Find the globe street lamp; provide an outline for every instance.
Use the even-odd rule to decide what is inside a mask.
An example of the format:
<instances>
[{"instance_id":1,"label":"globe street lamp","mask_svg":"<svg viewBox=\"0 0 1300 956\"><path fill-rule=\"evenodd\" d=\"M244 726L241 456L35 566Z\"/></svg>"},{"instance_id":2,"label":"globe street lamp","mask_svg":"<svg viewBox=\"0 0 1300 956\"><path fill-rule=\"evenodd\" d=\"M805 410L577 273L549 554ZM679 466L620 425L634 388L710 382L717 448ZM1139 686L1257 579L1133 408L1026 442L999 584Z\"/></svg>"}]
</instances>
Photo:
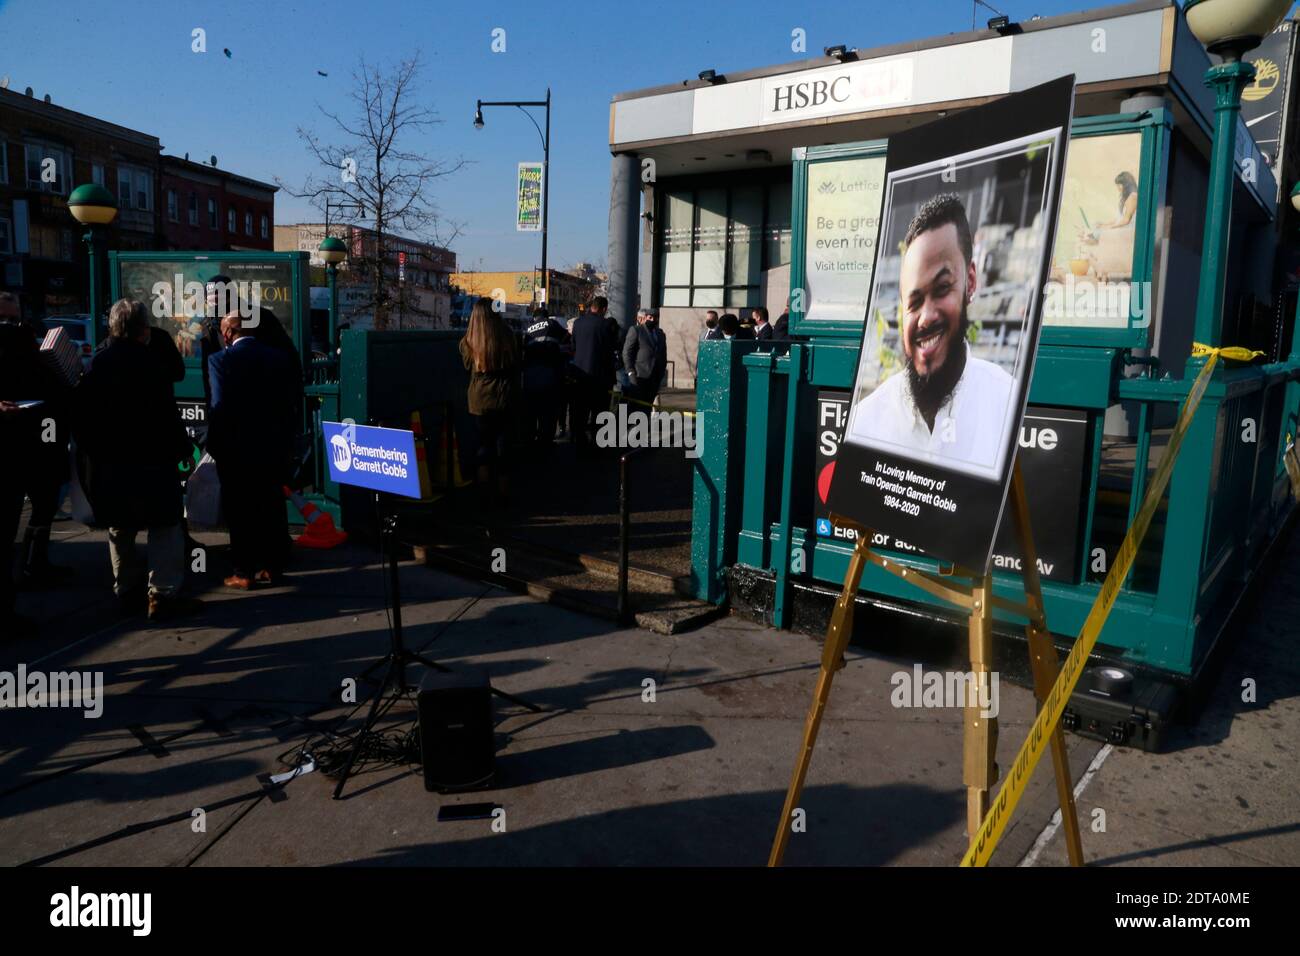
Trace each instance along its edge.
<instances>
[{"instance_id":1,"label":"globe street lamp","mask_svg":"<svg viewBox=\"0 0 1300 956\"><path fill-rule=\"evenodd\" d=\"M1242 92L1255 78L1255 68L1241 58L1275 28L1288 11L1293 0L1187 0L1184 10L1189 27L1210 53L1220 55L1224 61L1206 72L1205 84L1215 90L1216 104L1200 281L1198 292L1194 341L1218 347L1224 304L1232 200L1236 168L1235 156Z\"/></svg>"},{"instance_id":2,"label":"globe street lamp","mask_svg":"<svg viewBox=\"0 0 1300 956\"><path fill-rule=\"evenodd\" d=\"M328 342L332 353L337 348L338 306L336 278L338 267L347 257L347 246L343 241L335 237L326 236L320 244L318 251L321 258L326 264L330 299L329 310Z\"/></svg>"},{"instance_id":3,"label":"globe street lamp","mask_svg":"<svg viewBox=\"0 0 1300 956\"><path fill-rule=\"evenodd\" d=\"M89 333L92 351L98 344L99 323L102 312L100 294L98 251L96 242L98 227L106 226L114 220L118 211L113 195L103 186L94 183L80 185L69 195L68 206L74 218L87 229L83 238L87 245L90 271L89 284L89 306L91 317Z\"/></svg>"},{"instance_id":4,"label":"globe street lamp","mask_svg":"<svg viewBox=\"0 0 1300 956\"><path fill-rule=\"evenodd\" d=\"M473 126L477 129L483 129L484 123L482 110L484 106L517 107L528 116L537 130L541 139L544 153L542 192L541 266L547 307L550 307L549 284L549 271L547 267L547 251L549 200L549 144L551 105L551 92L548 86L545 101L477 101ZM538 126L536 121L524 107L545 107L545 132Z\"/></svg>"}]
</instances>

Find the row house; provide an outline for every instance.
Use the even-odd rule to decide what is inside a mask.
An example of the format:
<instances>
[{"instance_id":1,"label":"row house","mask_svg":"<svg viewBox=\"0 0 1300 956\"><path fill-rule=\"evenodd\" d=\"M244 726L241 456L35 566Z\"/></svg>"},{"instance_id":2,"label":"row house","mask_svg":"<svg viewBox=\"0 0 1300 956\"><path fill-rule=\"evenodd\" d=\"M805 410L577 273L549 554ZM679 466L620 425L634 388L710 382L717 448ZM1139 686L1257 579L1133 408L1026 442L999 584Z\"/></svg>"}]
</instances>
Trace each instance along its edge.
<instances>
[{"instance_id":1,"label":"row house","mask_svg":"<svg viewBox=\"0 0 1300 956\"><path fill-rule=\"evenodd\" d=\"M0 88L0 289L18 293L25 317L86 313L88 309L88 261L81 228L67 208L67 196L78 184L93 182L107 187L117 198L120 213L105 234L109 249L144 250L159 248L158 186L161 145L158 138L56 105L48 95L38 99L30 88L24 93Z\"/></svg>"},{"instance_id":2,"label":"row house","mask_svg":"<svg viewBox=\"0 0 1300 956\"><path fill-rule=\"evenodd\" d=\"M180 250L269 251L274 250L274 202L277 186L239 175L217 168L215 155L207 164L193 161L186 157L161 156L162 184L160 222L166 248Z\"/></svg>"}]
</instances>

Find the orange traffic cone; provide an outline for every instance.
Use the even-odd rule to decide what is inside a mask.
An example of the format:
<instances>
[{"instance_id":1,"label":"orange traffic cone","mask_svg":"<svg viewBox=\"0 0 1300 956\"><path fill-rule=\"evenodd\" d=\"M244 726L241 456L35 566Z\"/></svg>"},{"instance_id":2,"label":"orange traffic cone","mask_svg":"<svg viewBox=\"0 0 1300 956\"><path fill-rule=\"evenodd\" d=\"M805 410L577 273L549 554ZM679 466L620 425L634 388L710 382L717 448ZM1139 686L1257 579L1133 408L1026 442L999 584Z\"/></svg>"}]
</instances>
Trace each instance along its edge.
<instances>
[{"instance_id":1,"label":"orange traffic cone","mask_svg":"<svg viewBox=\"0 0 1300 956\"><path fill-rule=\"evenodd\" d=\"M414 436L421 500L429 501L431 497L431 485L427 465L424 437L420 412L417 410L410 413L410 429Z\"/></svg>"},{"instance_id":2,"label":"orange traffic cone","mask_svg":"<svg viewBox=\"0 0 1300 956\"><path fill-rule=\"evenodd\" d=\"M473 483L469 480L462 478L458 442L452 421L446 419L441 430L441 435L438 445L438 459L434 475L438 483L438 487L446 488L448 470L447 451L449 443L452 462L450 466L453 484L456 488L467 487Z\"/></svg>"},{"instance_id":3,"label":"orange traffic cone","mask_svg":"<svg viewBox=\"0 0 1300 956\"><path fill-rule=\"evenodd\" d=\"M285 486L282 490L303 516L306 524L304 532L294 540L296 545L303 547L317 549L331 549L347 541L347 534L336 529L332 517Z\"/></svg>"}]
</instances>

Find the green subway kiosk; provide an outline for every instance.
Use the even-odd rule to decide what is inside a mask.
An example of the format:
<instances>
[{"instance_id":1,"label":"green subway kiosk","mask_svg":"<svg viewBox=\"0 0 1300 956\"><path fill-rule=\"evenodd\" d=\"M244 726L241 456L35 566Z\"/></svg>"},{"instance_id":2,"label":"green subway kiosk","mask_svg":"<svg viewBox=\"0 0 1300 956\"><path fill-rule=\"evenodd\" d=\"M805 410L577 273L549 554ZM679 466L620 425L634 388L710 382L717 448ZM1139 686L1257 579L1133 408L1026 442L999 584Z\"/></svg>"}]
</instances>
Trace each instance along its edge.
<instances>
[{"instance_id":1,"label":"green subway kiosk","mask_svg":"<svg viewBox=\"0 0 1300 956\"><path fill-rule=\"evenodd\" d=\"M1067 73L1077 77L1075 112L1029 408L1019 438L1050 626L1062 648L1077 634L1166 448L1196 369L1192 341L1261 350L1263 358L1217 369L1179 455L1171 483L1098 645L1099 656L1171 684L1196 684L1271 552L1295 506L1284 460L1300 414L1300 346L1295 336L1298 216L1289 198L1296 180L1295 22L1285 21L1245 58L1256 66L1234 129L1230 216L1217 224L1226 234L1225 306L1206 326L1195 323L1209 193L1213 186L1216 99L1204 76L1217 59L1205 50L1173 0L1143 1L875 49L830 48L809 57L792 31L797 62L727 74L704 68L698 78L616 96L611 106L610 303L617 317L646 305L658 309L678 378L694 378L704 451L695 466L691 582L697 597L741 609L782 628L825 620L811 611L837 597L854 541L829 520L822 480L837 451L857 358L873 265L885 156L891 134ZM962 200L1002 208L998 227L976 237L980 295L972 306L981 345L1015 347L996 277L1016 261L1031 184L1009 183ZM742 341L701 342L705 311L746 313L762 305L775 318L788 309L791 340L773 349ZM858 599L882 610L944 622L946 607L891 575L869 566ZM1021 594L1018 558L1005 527L994 549L995 590L1012 600ZM895 559L934 569L924 554L894 551ZM897 269L898 257L882 250L877 269ZM1007 635L1020 630L1018 619L998 623Z\"/></svg>"}]
</instances>

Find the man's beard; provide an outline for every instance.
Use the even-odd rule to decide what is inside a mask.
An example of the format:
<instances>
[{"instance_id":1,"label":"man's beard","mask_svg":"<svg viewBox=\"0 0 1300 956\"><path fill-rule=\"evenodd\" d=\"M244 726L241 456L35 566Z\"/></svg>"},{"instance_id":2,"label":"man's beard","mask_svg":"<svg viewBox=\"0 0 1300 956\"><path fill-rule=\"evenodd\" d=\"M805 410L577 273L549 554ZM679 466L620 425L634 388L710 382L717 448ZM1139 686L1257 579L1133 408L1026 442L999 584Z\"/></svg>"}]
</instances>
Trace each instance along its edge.
<instances>
[{"instance_id":1,"label":"man's beard","mask_svg":"<svg viewBox=\"0 0 1300 956\"><path fill-rule=\"evenodd\" d=\"M967 303L963 300L958 327L956 341L949 341L947 354L942 365L930 373L924 375L918 372L913 361L907 361L908 382L914 403L932 429L937 412L952 394L964 371L966 360L965 338L969 326Z\"/></svg>"}]
</instances>

